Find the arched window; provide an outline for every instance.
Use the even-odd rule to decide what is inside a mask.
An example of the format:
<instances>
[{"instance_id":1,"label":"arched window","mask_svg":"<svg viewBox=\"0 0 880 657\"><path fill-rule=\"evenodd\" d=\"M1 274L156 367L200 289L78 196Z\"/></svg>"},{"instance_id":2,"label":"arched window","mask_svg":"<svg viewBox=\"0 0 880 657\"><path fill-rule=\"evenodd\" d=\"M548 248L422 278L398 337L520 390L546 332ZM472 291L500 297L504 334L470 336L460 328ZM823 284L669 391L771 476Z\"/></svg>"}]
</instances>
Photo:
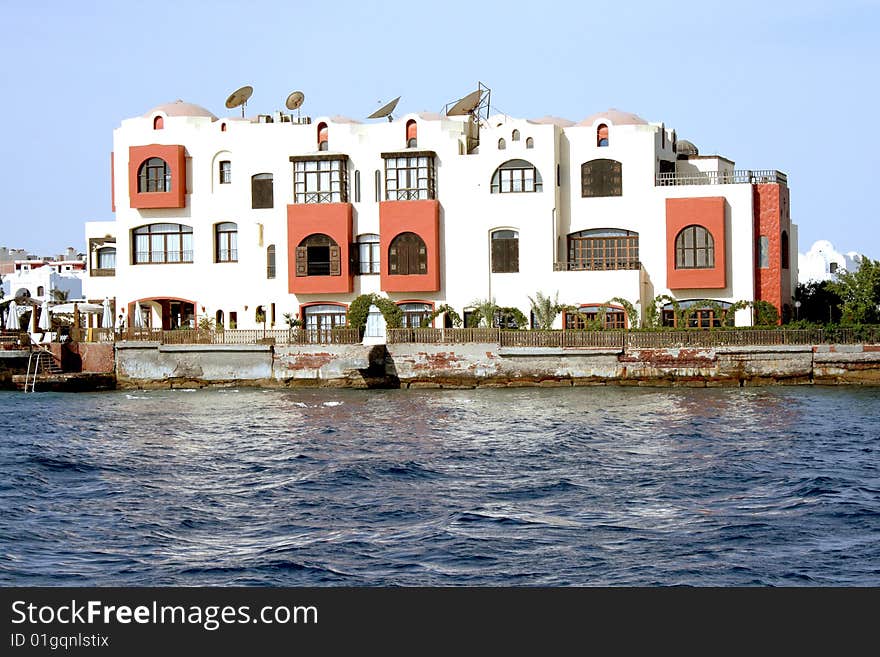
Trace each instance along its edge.
<instances>
[{"instance_id":1,"label":"arched window","mask_svg":"<svg viewBox=\"0 0 880 657\"><path fill-rule=\"evenodd\" d=\"M266 279L276 279L276 248L274 244L267 246L266 253Z\"/></svg>"},{"instance_id":2,"label":"arched window","mask_svg":"<svg viewBox=\"0 0 880 657\"><path fill-rule=\"evenodd\" d=\"M520 131L517 129L513 129L511 137L511 141L520 141Z\"/></svg>"},{"instance_id":3,"label":"arched window","mask_svg":"<svg viewBox=\"0 0 880 657\"><path fill-rule=\"evenodd\" d=\"M273 208L274 204L273 183L273 174L269 173L262 173L252 176L252 209L258 209Z\"/></svg>"},{"instance_id":4,"label":"arched window","mask_svg":"<svg viewBox=\"0 0 880 657\"><path fill-rule=\"evenodd\" d=\"M227 131L227 126L226 122L222 122L220 128L222 133ZM222 313L222 311L218 311L218 312Z\"/></svg>"},{"instance_id":5,"label":"arched window","mask_svg":"<svg viewBox=\"0 0 880 657\"><path fill-rule=\"evenodd\" d=\"M611 228L582 231L568 235L568 262L565 269L579 271L634 270L640 269L639 252L639 236L637 232Z\"/></svg>"},{"instance_id":6,"label":"arched window","mask_svg":"<svg viewBox=\"0 0 880 657\"><path fill-rule=\"evenodd\" d=\"M705 299L679 301L679 313L686 318L686 326L693 328L706 328L719 327L726 321L732 321L729 316L730 303ZM663 306L661 314L663 326L679 326L673 303L668 303Z\"/></svg>"},{"instance_id":7,"label":"arched window","mask_svg":"<svg viewBox=\"0 0 880 657\"><path fill-rule=\"evenodd\" d=\"M595 322L600 316L604 309L604 315L602 329L626 329L626 314L623 308L617 305L587 304L579 306L576 310L568 310L564 312L564 325L566 329L587 329L591 322Z\"/></svg>"},{"instance_id":8,"label":"arched window","mask_svg":"<svg viewBox=\"0 0 880 657\"><path fill-rule=\"evenodd\" d=\"M332 338L332 328L346 326L346 309L345 305L327 304L316 304L302 307L303 326L308 332L309 341L322 342L330 342Z\"/></svg>"},{"instance_id":9,"label":"arched window","mask_svg":"<svg viewBox=\"0 0 880 657\"><path fill-rule=\"evenodd\" d=\"M162 116L155 116L153 123L153 130L162 130L164 127L164 120Z\"/></svg>"},{"instance_id":10,"label":"arched window","mask_svg":"<svg viewBox=\"0 0 880 657\"><path fill-rule=\"evenodd\" d=\"M417 124L415 120L411 119L406 123L406 137L407 147L413 148L417 146Z\"/></svg>"},{"instance_id":11,"label":"arched window","mask_svg":"<svg viewBox=\"0 0 880 657\"><path fill-rule=\"evenodd\" d=\"M789 253L789 237L787 231L783 230L781 234L780 251L781 249L781 265L782 269L789 269L790 254Z\"/></svg>"},{"instance_id":12,"label":"arched window","mask_svg":"<svg viewBox=\"0 0 880 657\"><path fill-rule=\"evenodd\" d=\"M496 230L491 233L491 267L493 273L514 273L518 272L518 231L504 229L502 230Z\"/></svg>"},{"instance_id":13,"label":"arched window","mask_svg":"<svg viewBox=\"0 0 880 657\"><path fill-rule=\"evenodd\" d=\"M397 303L402 312L402 321L401 326L404 328L418 328L422 326L433 311L432 305L428 303L417 302Z\"/></svg>"},{"instance_id":14,"label":"arched window","mask_svg":"<svg viewBox=\"0 0 880 657\"><path fill-rule=\"evenodd\" d=\"M581 168L582 182L582 197L599 197L622 196L622 164L616 160L606 159L596 159L582 164Z\"/></svg>"},{"instance_id":15,"label":"arched window","mask_svg":"<svg viewBox=\"0 0 880 657\"><path fill-rule=\"evenodd\" d=\"M528 137L526 140L526 149L530 149L534 148L534 141L532 137Z\"/></svg>"},{"instance_id":16,"label":"arched window","mask_svg":"<svg viewBox=\"0 0 880 657\"><path fill-rule=\"evenodd\" d=\"M322 122L317 125L318 149L320 151L328 151L328 127L326 123Z\"/></svg>"},{"instance_id":17,"label":"arched window","mask_svg":"<svg viewBox=\"0 0 880 657\"><path fill-rule=\"evenodd\" d=\"M152 224L132 229L132 264L179 263L193 263L193 229L189 226L177 224L166 224Z\"/></svg>"},{"instance_id":18,"label":"arched window","mask_svg":"<svg viewBox=\"0 0 880 657\"><path fill-rule=\"evenodd\" d=\"M498 141L498 150L502 150L506 149L506 142L504 138L499 138Z\"/></svg>"},{"instance_id":19,"label":"arched window","mask_svg":"<svg viewBox=\"0 0 880 657\"><path fill-rule=\"evenodd\" d=\"M334 240L325 234L312 234L301 241L296 250L296 276L336 276L341 275L341 257L340 248Z\"/></svg>"},{"instance_id":20,"label":"arched window","mask_svg":"<svg viewBox=\"0 0 880 657\"><path fill-rule=\"evenodd\" d=\"M264 324L267 319L265 309L263 305L258 305L255 309L254 315L255 323L260 324Z\"/></svg>"},{"instance_id":21,"label":"arched window","mask_svg":"<svg viewBox=\"0 0 880 657\"><path fill-rule=\"evenodd\" d=\"M711 234L705 227L697 225L690 225L681 230L675 238L676 259L675 264L676 269L709 269L715 267L714 248L714 240Z\"/></svg>"},{"instance_id":22,"label":"arched window","mask_svg":"<svg viewBox=\"0 0 880 657\"><path fill-rule=\"evenodd\" d=\"M427 273L427 251L425 243L420 236L411 232L406 232L398 235L390 242L388 258L388 273L394 275L415 275Z\"/></svg>"},{"instance_id":23,"label":"arched window","mask_svg":"<svg viewBox=\"0 0 880 657\"><path fill-rule=\"evenodd\" d=\"M609 144L609 133L608 126L604 123L597 126L597 147L607 147Z\"/></svg>"},{"instance_id":24,"label":"arched window","mask_svg":"<svg viewBox=\"0 0 880 657\"><path fill-rule=\"evenodd\" d=\"M215 324L217 328L222 330L224 327L224 310L217 310L215 314Z\"/></svg>"},{"instance_id":25,"label":"arched window","mask_svg":"<svg viewBox=\"0 0 880 657\"><path fill-rule=\"evenodd\" d=\"M44 286L38 286L37 289L37 297L42 297L44 294Z\"/></svg>"},{"instance_id":26,"label":"arched window","mask_svg":"<svg viewBox=\"0 0 880 657\"><path fill-rule=\"evenodd\" d=\"M116 251L116 247L104 247L97 250L97 268L107 270L115 270Z\"/></svg>"},{"instance_id":27,"label":"arched window","mask_svg":"<svg viewBox=\"0 0 880 657\"><path fill-rule=\"evenodd\" d=\"M542 179L540 173L533 164L525 160L517 159L507 161L497 168L493 175L490 189L491 193L534 192L542 192Z\"/></svg>"},{"instance_id":28,"label":"arched window","mask_svg":"<svg viewBox=\"0 0 880 657\"><path fill-rule=\"evenodd\" d=\"M376 234L364 234L357 237L358 255L359 265L358 274L380 274L380 237Z\"/></svg>"},{"instance_id":29,"label":"arched window","mask_svg":"<svg viewBox=\"0 0 880 657\"><path fill-rule=\"evenodd\" d=\"M233 222L222 222L215 225L215 262L237 262L237 224Z\"/></svg>"},{"instance_id":30,"label":"arched window","mask_svg":"<svg viewBox=\"0 0 880 657\"><path fill-rule=\"evenodd\" d=\"M153 192L171 192L171 170L167 163L162 159L157 157L153 157L142 163L138 172L138 193Z\"/></svg>"}]
</instances>

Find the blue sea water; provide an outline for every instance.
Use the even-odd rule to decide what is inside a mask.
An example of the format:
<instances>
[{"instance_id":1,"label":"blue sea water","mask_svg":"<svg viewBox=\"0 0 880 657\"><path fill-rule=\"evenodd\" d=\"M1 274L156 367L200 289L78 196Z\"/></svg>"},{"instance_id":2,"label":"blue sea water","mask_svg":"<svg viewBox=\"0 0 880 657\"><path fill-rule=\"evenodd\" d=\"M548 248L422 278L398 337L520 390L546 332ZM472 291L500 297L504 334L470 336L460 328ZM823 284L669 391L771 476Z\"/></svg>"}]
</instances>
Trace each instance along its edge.
<instances>
[{"instance_id":1,"label":"blue sea water","mask_svg":"<svg viewBox=\"0 0 880 657\"><path fill-rule=\"evenodd\" d=\"M517 585L568 586L694 585L877 586L880 575L880 388L647 389L591 387L587 388L442 391L259 390L229 389L72 394L0 392L0 585L165 586L169 585L382 586Z\"/></svg>"}]
</instances>

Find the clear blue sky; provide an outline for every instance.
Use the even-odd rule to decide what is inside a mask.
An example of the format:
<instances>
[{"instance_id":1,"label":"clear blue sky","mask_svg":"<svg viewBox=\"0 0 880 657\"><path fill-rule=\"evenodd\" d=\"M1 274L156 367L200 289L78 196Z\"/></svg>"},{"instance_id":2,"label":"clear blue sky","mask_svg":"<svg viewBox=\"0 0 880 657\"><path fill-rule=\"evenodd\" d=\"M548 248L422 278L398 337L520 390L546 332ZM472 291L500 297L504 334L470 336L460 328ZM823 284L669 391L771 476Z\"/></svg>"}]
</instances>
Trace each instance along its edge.
<instances>
[{"instance_id":1,"label":"clear blue sky","mask_svg":"<svg viewBox=\"0 0 880 657\"><path fill-rule=\"evenodd\" d=\"M805 252L816 239L829 239L841 251L855 250L880 259L877 192L880 1L872 0L774 2L766 0L702 1L544 2L495 1L406 3L358 1L232 2L24 1L0 0L3 101L0 112L4 134L0 172L4 201L0 223L0 245L51 255L71 246L84 250L83 222L110 219L109 162L113 130L124 119L178 98L205 106L218 116L237 115L223 106L228 93L247 83L255 88L248 114L280 110L290 90L305 91L304 113L312 116L340 114L362 119L391 97L402 96L397 112L436 110L474 89L478 80L490 87L493 109L516 117L536 118L550 113L577 121L609 106L633 112L650 121L663 121L706 153L719 153L734 160L739 168L775 168L789 174L792 218L800 227L799 251Z\"/></svg>"}]
</instances>

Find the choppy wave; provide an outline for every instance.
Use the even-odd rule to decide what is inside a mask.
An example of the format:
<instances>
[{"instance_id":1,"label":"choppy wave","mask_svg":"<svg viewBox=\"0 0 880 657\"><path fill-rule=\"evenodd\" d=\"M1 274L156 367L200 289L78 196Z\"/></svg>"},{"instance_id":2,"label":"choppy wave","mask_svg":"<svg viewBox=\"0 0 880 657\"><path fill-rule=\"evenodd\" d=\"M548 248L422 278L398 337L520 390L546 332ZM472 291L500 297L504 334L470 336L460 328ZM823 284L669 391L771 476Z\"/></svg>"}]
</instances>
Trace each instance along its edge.
<instances>
[{"instance_id":1,"label":"choppy wave","mask_svg":"<svg viewBox=\"0 0 880 657\"><path fill-rule=\"evenodd\" d=\"M880 582L880 465L877 461L880 389L809 389L665 390L588 388L459 391L193 390L64 395L0 392L0 583L8 585L404 585L569 585L875 586Z\"/></svg>"}]
</instances>

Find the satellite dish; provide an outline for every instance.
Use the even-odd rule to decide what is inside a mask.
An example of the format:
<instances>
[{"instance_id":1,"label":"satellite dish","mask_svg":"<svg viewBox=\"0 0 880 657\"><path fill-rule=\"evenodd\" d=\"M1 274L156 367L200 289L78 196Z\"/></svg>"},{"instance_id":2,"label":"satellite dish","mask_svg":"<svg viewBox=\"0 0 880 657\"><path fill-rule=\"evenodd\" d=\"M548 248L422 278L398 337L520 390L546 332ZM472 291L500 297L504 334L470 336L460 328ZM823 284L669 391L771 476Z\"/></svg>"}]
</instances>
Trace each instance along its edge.
<instances>
[{"instance_id":1,"label":"satellite dish","mask_svg":"<svg viewBox=\"0 0 880 657\"><path fill-rule=\"evenodd\" d=\"M446 111L447 116L458 116L467 115L473 113L480 103L483 90L479 89L476 91L471 93L454 103L453 106Z\"/></svg>"},{"instance_id":2,"label":"satellite dish","mask_svg":"<svg viewBox=\"0 0 880 657\"><path fill-rule=\"evenodd\" d=\"M290 93L286 100L285 104L288 109L293 110L298 110L302 105L305 99L303 92L299 91L295 91Z\"/></svg>"},{"instance_id":3,"label":"satellite dish","mask_svg":"<svg viewBox=\"0 0 880 657\"><path fill-rule=\"evenodd\" d=\"M399 96L383 106L367 117L369 119L388 117L389 122L393 120L391 113L393 112L401 97Z\"/></svg>"},{"instance_id":4,"label":"satellite dish","mask_svg":"<svg viewBox=\"0 0 880 657\"><path fill-rule=\"evenodd\" d=\"M253 93L253 87L247 85L238 89L231 94L230 94L225 103L225 106L230 109L238 106L242 106L242 117L244 117L246 103Z\"/></svg>"}]
</instances>

